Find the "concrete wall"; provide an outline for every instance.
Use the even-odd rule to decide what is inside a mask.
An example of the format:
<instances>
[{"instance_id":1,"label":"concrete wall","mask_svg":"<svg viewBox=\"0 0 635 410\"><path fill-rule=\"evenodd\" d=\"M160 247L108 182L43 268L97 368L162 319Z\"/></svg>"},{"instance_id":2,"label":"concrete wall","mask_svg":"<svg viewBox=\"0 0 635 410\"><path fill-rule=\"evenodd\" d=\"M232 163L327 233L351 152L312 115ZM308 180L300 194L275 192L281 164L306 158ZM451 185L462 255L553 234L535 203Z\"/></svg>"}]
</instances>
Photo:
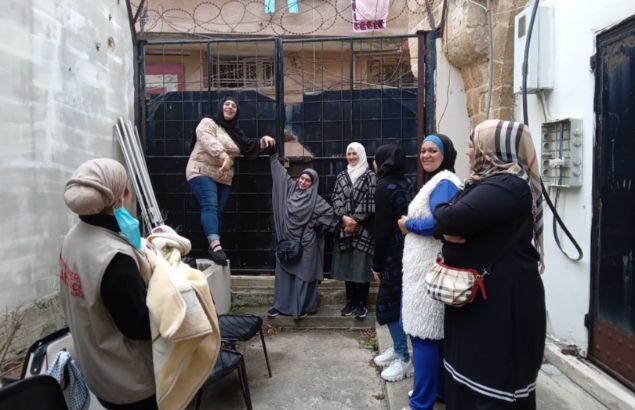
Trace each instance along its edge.
<instances>
[{"instance_id":1,"label":"concrete wall","mask_svg":"<svg viewBox=\"0 0 635 410\"><path fill-rule=\"evenodd\" d=\"M447 135L451 138L457 151L457 158L455 168L457 175L462 179L469 177L469 165L467 157L468 140L470 129L470 122L467 109L467 98L461 72L449 63L441 48L441 40L437 40L437 67L435 83L436 87L436 111L437 131Z\"/></svg>"},{"instance_id":2,"label":"concrete wall","mask_svg":"<svg viewBox=\"0 0 635 410\"><path fill-rule=\"evenodd\" d=\"M39 303L57 291L58 256L62 238L76 218L65 207L62 197L63 187L70 174L81 162L94 157L116 157L117 146L112 136L112 127L118 116L132 117L133 111L133 51L126 4L124 0L62 0L50 1L6 0L0 15L0 77L3 81L0 90L0 132L2 144L0 151L0 229L3 233L0 240L0 310ZM35 315L44 321L56 312ZM38 335L26 335L31 341Z\"/></svg>"},{"instance_id":3,"label":"concrete wall","mask_svg":"<svg viewBox=\"0 0 635 410\"><path fill-rule=\"evenodd\" d=\"M546 268L543 278L546 288L549 334L563 342L575 344L585 352L588 347L588 332L583 323L584 315L589 311L590 289L590 251L592 212L592 182L593 148L595 128L593 106L595 79L589 65L590 58L595 52L596 35L600 32L635 14L635 1L609 0L597 2L587 0L571 2L561 1L544 1L540 4L554 6L554 60L553 69L555 84L553 91L546 93L546 102L552 118L581 118L583 122L584 141L583 146L583 188L561 191L559 211L561 216L584 251L584 259L580 262L571 262L558 249L553 239L551 212L547 208L545 216L545 230ZM541 125L546 119L535 95L529 95L528 103L530 128L538 143ZM522 102L520 96L516 96L515 118L522 121ZM575 251L565 238L565 249L572 255ZM561 239L566 237L560 234Z\"/></svg>"}]
</instances>

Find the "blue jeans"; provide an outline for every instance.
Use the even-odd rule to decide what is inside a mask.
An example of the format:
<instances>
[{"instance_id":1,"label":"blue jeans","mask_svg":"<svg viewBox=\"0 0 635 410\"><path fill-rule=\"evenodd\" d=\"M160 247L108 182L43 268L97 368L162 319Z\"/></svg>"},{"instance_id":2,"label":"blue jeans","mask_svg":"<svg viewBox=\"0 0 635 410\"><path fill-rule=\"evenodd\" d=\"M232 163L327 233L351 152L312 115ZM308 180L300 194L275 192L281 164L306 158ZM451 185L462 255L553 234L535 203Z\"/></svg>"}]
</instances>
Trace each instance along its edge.
<instances>
[{"instance_id":1,"label":"blue jeans","mask_svg":"<svg viewBox=\"0 0 635 410\"><path fill-rule=\"evenodd\" d=\"M392 322L386 324L389 330L393 343L393 349L396 355L400 357L402 360L407 361L409 360L409 355L407 343L407 337L403 329L401 318L399 320Z\"/></svg>"},{"instance_id":2,"label":"blue jeans","mask_svg":"<svg viewBox=\"0 0 635 410\"><path fill-rule=\"evenodd\" d=\"M444 374L442 348L443 340L437 340L423 339L413 336L411 339L413 350L414 380L413 387L413 392L409 401L409 407L414 410L432 410L435 404L436 396L444 397Z\"/></svg>"},{"instance_id":3,"label":"blue jeans","mask_svg":"<svg viewBox=\"0 0 635 410\"><path fill-rule=\"evenodd\" d=\"M228 200L231 190L231 186L218 183L207 176L197 176L188 181L191 190L199 203L201 214L200 216L203 229L208 241L219 240L221 224L220 223L221 215Z\"/></svg>"}]
</instances>

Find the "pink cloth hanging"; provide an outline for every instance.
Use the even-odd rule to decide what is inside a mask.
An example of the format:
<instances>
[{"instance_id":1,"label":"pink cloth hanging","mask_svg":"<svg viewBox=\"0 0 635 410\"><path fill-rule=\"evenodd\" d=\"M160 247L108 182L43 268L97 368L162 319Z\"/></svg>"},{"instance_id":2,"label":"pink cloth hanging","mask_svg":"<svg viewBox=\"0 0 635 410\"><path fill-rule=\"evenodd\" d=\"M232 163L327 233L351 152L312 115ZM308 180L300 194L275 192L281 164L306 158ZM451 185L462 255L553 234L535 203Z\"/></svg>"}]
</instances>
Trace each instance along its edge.
<instances>
[{"instance_id":1,"label":"pink cloth hanging","mask_svg":"<svg viewBox=\"0 0 635 410\"><path fill-rule=\"evenodd\" d=\"M382 30L386 28L387 19L389 10L389 0L351 0L353 4L351 4L353 24L353 30L356 32L365 32L369 31Z\"/></svg>"}]
</instances>

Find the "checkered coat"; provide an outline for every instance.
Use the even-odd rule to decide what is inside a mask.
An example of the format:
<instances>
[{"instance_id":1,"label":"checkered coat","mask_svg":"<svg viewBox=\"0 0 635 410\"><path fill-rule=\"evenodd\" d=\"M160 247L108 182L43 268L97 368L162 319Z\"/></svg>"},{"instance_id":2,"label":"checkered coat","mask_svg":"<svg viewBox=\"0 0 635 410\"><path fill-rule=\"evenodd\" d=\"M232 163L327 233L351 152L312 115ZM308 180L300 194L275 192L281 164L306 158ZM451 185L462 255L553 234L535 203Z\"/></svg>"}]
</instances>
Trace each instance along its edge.
<instances>
[{"instance_id":1,"label":"checkered coat","mask_svg":"<svg viewBox=\"0 0 635 410\"><path fill-rule=\"evenodd\" d=\"M332 197L334 211L340 220L344 214L351 217L358 221L358 227L353 233L349 234L344 232L343 225L339 230L339 242L340 250L345 251L353 248L371 255L373 254L374 247L374 243L372 231L375 209L374 194L375 196L376 175L368 169L353 185L347 171L343 171L337 176Z\"/></svg>"}]
</instances>

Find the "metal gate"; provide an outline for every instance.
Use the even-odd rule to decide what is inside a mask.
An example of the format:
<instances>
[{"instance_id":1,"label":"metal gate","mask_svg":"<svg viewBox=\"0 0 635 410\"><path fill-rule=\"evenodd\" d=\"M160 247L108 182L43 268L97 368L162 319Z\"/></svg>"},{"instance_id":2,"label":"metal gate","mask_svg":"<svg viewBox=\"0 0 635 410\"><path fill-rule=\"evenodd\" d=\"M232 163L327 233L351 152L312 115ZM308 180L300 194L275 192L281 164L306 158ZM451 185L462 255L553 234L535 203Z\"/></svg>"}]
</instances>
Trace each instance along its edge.
<instances>
[{"instance_id":1,"label":"metal gate","mask_svg":"<svg viewBox=\"0 0 635 410\"><path fill-rule=\"evenodd\" d=\"M598 364L630 387L635 389L635 279L634 275L635 233L635 119L633 115L635 109L635 18L598 36L597 42L596 71L596 108L597 136L595 152L593 199L594 208L592 237L600 239L592 244L592 312L590 332L590 356Z\"/></svg>"},{"instance_id":2,"label":"metal gate","mask_svg":"<svg viewBox=\"0 0 635 410\"><path fill-rule=\"evenodd\" d=\"M335 177L346 165L344 150L350 141L361 141L370 157L380 144L392 142L402 145L408 155L408 168L413 178L417 171L417 144L424 131L431 132L434 125L434 105L422 102L426 96L433 103L434 33L423 33L416 36L357 38L289 39L270 38L193 41L147 41L139 43L140 67L140 104L142 111L140 126L146 149L148 167L159 205L168 223L192 240L194 256L206 257L207 243L200 224L198 204L189 190L185 178L185 168L190 151L189 144L198 121L204 116L214 116L218 101L227 95L235 96L240 104L240 126L249 137L257 137L267 134L274 136L289 162L291 175L309 165L320 173L320 194L328 200L332 191ZM271 212L271 182L268 159L260 158L254 161L238 160L230 201L222 217L222 242L231 260L232 271L249 272L264 272L273 270L275 238ZM419 59L410 57L410 47L414 42L420 47ZM420 75L415 79L411 67L416 64ZM328 254L325 267L331 267Z\"/></svg>"}]
</instances>

